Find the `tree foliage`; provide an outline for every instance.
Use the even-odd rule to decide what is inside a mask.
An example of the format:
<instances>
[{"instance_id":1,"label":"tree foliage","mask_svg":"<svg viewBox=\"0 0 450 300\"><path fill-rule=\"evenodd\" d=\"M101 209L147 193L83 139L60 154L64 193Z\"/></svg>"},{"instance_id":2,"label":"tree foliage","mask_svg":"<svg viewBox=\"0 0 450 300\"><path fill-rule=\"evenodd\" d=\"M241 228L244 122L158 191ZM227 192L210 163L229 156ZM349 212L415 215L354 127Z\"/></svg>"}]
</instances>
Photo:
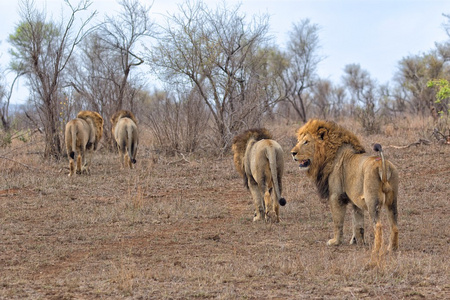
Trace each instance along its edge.
<instances>
[{"instance_id":1,"label":"tree foliage","mask_svg":"<svg viewBox=\"0 0 450 300\"><path fill-rule=\"evenodd\" d=\"M434 80L430 80L427 84L428 88L432 88L436 87L437 89L436 95L436 99L435 103L441 105L442 109L437 112L442 116L445 114L450 115L449 98L450 100L450 84L448 80L444 79L436 79Z\"/></svg>"}]
</instances>

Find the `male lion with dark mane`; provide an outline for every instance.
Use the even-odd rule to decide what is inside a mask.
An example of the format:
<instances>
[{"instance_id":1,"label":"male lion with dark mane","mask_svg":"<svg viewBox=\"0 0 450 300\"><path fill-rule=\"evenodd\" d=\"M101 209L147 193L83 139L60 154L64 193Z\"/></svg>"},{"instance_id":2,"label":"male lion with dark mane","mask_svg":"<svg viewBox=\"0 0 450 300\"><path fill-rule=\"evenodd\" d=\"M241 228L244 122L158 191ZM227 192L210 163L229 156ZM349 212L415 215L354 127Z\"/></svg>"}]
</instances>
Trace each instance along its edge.
<instances>
[{"instance_id":1,"label":"male lion with dark mane","mask_svg":"<svg viewBox=\"0 0 450 300\"><path fill-rule=\"evenodd\" d=\"M114 137L117 144L120 157L120 161L123 168L127 166L131 169L136 162L136 155L139 141L138 134L137 121L135 117L131 111L126 110L122 110L115 113L111 118L112 130L112 134Z\"/></svg>"},{"instance_id":2,"label":"male lion with dark mane","mask_svg":"<svg viewBox=\"0 0 450 300\"><path fill-rule=\"evenodd\" d=\"M97 112L89 111L80 111L77 116L77 118L70 121L66 124L65 133L65 140L67 153L69 157L69 169L70 171L69 176L73 175L75 171L74 160L75 156L75 152L77 152L77 158L76 173L78 174L85 173L90 174L90 166L93 153L96 150L103 133L103 118ZM88 152L87 159L86 158L86 151Z\"/></svg>"},{"instance_id":3,"label":"male lion with dark mane","mask_svg":"<svg viewBox=\"0 0 450 300\"><path fill-rule=\"evenodd\" d=\"M273 220L279 223L279 205L284 206L287 201L281 197L282 187L282 179L284 167L284 162L283 151L280 145L273 139L271 135L265 128L260 129L250 129L234 137L232 146L232 150L234 154L234 163L237 170L244 180L244 184L250 191L253 197L255 208L255 215L252 221L259 221L263 215L266 221Z\"/></svg>"},{"instance_id":4,"label":"male lion with dark mane","mask_svg":"<svg viewBox=\"0 0 450 300\"><path fill-rule=\"evenodd\" d=\"M291 151L294 160L300 162L299 168L306 171L308 176L315 181L320 197L329 199L334 227L334 238L328 241L327 245L338 245L342 242L344 217L347 203L351 201L353 209L353 235L349 244L359 243L364 244L364 210L368 210L374 228L375 238L373 251L378 253L381 247L382 231L379 214L382 206L386 206L391 230L389 250L398 250L397 201L399 176L395 166L390 162L385 160L382 152L381 145L376 144L373 149L380 152L381 157L364 155L365 150L358 139L354 134L333 122L312 119L299 129L297 133L298 143Z\"/></svg>"}]
</instances>

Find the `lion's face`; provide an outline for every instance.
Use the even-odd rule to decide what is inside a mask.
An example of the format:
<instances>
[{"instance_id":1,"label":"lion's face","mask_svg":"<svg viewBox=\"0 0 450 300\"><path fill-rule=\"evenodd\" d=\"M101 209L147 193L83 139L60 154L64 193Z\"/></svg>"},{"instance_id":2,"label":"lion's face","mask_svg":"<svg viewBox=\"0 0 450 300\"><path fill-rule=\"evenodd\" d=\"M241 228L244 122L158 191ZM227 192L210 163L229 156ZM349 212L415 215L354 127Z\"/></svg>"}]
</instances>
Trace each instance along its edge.
<instances>
[{"instance_id":1,"label":"lion's face","mask_svg":"<svg viewBox=\"0 0 450 300\"><path fill-rule=\"evenodd\" d=\"M294 160L300 163L299 166L300 169L305 171L309 170L310 167L313 162L315 147L315 139L308 133L298 136L298 142L295 147L291 149L291 154Z\"/></svg>"}]
</instances>

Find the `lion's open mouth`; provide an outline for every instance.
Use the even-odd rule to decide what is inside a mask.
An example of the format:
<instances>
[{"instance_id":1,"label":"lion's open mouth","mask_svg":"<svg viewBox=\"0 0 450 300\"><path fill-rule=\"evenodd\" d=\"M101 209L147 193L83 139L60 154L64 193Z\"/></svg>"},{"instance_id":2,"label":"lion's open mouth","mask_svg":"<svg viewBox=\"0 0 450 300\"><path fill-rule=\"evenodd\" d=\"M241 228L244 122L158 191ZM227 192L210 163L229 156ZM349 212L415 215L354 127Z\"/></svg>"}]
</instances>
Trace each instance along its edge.
<instances>
[{"instance_id":1,"label":"lion's open mouth","mask_svg":"<svg viewBox=\"0 0 450 300\"><path fill-rule=\"evenodd\" d=\"M299 167L302 169L302 168L306 168L309 167L311 162L310 159L308 159L300 161Z\"/></svg>"}]
</instances>

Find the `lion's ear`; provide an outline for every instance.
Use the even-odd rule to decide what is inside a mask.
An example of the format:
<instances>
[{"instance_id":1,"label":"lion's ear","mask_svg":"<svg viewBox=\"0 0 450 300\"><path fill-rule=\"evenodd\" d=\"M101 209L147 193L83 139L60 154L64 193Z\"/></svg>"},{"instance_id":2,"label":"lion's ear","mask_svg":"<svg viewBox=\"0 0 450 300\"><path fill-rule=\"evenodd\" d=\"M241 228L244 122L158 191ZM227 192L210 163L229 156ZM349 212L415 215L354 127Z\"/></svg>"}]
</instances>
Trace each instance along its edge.
<instances>
[{"instance_id":1,"label":"lion's ear","mask_svg":"<svg viewBox=\"0 0 450 300\"><path fill-rule=\"evenodd\" d=\"M323 127L319 127L317 131L317 135L321 140L325 140L324 139L327 134L327 129Z\"/></svg>"}]
</instances>

